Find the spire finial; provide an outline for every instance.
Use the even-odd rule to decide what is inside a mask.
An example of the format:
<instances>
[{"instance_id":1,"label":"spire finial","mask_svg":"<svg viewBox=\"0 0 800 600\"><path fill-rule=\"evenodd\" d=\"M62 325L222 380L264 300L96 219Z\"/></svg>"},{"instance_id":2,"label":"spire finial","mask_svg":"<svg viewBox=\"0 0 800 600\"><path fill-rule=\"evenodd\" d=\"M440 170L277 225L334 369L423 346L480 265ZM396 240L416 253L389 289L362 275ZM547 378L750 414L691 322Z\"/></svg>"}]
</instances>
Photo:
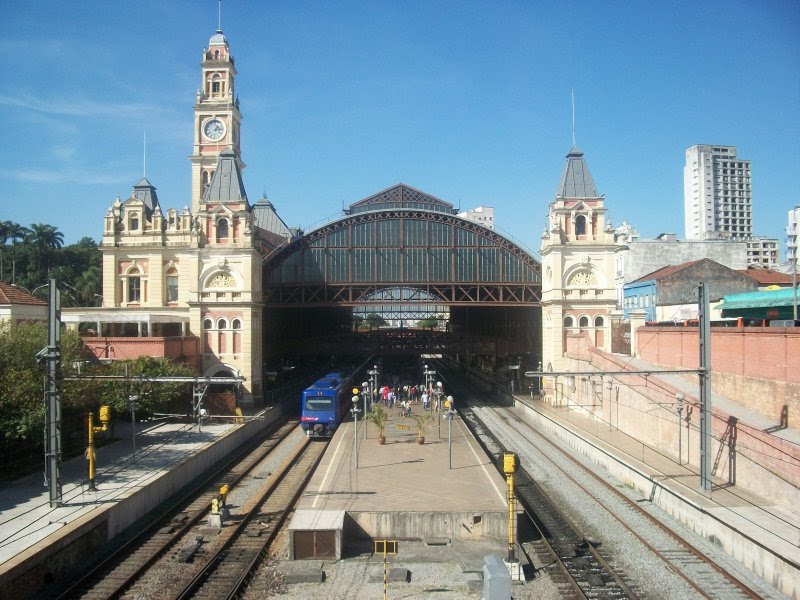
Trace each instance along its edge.
<instances>
[{"instance_id":1,"label":"spire finial","mask_svg":"<svg viewBox=\"0 0 800 600\"><path fill-rule=\"evenodd\" d=\"M221 33L222 32L221 23L221 6L222 0L218 0L218 27L217 32Z\"/></svg>"},{"instance_id":2,"label":"spire finial","mask_svg":"<svg viewBox=\"0 0 800 600\"><path fill-rule=\"evenodd\" d=\"M146 129L143 133L143 177L146 178Z\"/></svg>"},{"instance_id":3,"label":"spire finial","mask_svg":"<svg viewBox=\"0 0 800 600\"><path fill-rule=\"evenodd\" d=\"M575 102L574 87L571 91L572 107L572 147L576 146L575 118Z\"/></svg>"}]
</instances>

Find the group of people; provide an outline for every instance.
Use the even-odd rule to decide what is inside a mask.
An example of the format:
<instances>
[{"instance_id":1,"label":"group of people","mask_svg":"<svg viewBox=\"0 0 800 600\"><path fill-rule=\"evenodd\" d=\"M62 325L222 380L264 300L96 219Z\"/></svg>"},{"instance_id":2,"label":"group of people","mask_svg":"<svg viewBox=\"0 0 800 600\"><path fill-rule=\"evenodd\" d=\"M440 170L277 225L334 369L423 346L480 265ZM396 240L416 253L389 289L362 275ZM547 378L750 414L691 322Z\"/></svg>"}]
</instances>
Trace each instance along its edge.
<instances>
[{"instance_id":1,"label":"group of people","mask_svg":"<svg viewBox=\"0 0 800 600\"><path fill-rule=\"evenodd\" d=\"M431 387L427 388L423 385L408 385L400 386L393 388L386 385L373 391L372 403L380 402L387 407L394 407L399 404L403 409L406 415L410 414L412 405L417 402L421 403L424 409L431 408L431 402L436 402L440 403L442 394ZM436 409L442 408L437 404Z\"/></svg>"}]
</instances>

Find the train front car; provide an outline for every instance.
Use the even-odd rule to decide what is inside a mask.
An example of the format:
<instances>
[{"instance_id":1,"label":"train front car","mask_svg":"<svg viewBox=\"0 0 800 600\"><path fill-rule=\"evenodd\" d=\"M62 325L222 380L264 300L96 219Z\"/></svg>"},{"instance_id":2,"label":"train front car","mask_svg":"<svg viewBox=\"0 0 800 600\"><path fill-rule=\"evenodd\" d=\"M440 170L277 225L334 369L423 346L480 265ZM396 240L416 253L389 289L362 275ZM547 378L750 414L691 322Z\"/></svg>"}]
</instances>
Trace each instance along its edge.
<instances>
[{"instance_id":1,"label":"train front car","mask_svg":"<svg viewBox=\"0 0 800 600\"><path fill-rule=\"evenodd\" d=\"M333 377L328 376L316 382L302 393L302 405L301 426L308 437L332 437L348 408L348 379L341 380L338 375Z\"/></svg>"}]
</instances>

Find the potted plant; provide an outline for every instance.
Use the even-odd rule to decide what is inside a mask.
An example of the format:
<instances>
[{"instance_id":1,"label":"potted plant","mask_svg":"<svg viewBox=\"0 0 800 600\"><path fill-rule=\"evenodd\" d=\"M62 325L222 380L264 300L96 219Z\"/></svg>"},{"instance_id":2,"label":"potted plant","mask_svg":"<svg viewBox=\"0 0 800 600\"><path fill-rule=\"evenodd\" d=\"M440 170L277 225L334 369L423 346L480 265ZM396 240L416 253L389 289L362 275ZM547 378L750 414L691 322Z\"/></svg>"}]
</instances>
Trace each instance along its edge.
<instances>
[{"instance_id":1,"label":"potted plant","mask_svg":"<svg viewBox=\"0 0 800 600\"><path fill-rule=\"evenodd\" d=\"M418 431L417 444L424 444L425 440L425 435L429 424L431 419L431 414L427 412L424 412L420 414L413 414L409 416L415 421Z\"/></svg>"},{"instance_id":2,"label":"potted plant","mask_svg":"<svg viewBox=\"0 0 800 600\"><path fill-rule=\"evenodd\" d=\"M384 410L381 404L377 403L372 405L367 413L367 420L375 424L378 429L378 443L384 446L386 439L384 434L387 421L389 416L387 411Z\"/></svg>"}]
</instances>

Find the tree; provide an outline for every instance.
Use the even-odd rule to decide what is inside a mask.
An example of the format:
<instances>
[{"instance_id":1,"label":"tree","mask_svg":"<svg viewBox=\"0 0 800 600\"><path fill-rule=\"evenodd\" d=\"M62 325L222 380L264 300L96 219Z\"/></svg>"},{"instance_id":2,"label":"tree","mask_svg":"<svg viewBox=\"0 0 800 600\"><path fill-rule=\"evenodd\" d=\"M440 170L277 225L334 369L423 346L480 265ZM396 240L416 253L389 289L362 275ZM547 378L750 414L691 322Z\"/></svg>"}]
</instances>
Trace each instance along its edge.
<instances>
[{"instance_id":1,"label":"tree","mask_svg":"<svg viewBox=\"0 0 800 600\"><path fill-rule=\"evenodd\" d=\"M12 274L11 283L16 283L16 265L17 255L16 250L17 242L25 240L30 232L28 229L12 221L3 221L0 225L0 239L2 242L2 254L0 254L0 265L3 265L5 260L5 245L7 241L11 240L12 254ZM5 280L5 276L4 271L0 271L0 279Z\"/></svg>"},{"instance_id":2,"label":"tree","mask_svg":"<svg viewBox=\"0 0 800 600\"><path fill-rule=\"evenodd\" d=\"M35 280L43 280L47 278L53 250L60 249L63 245L63 234L57 230L54 226L45 224L36 223L31 225L27 240L32 244L34 251L35 264L34 268Z\"/></svg>"},{"instance_id":3,"label":"tree","mask_svg":"<svg viewBox=\"0 0 800 600\"><path fill-rule=\"evenodd\" d=\"M387 325L388 323L382 316L376 313L371 313L366 317L365 322L372 328L378 328Z\"/></svg>"}]
</instances>

